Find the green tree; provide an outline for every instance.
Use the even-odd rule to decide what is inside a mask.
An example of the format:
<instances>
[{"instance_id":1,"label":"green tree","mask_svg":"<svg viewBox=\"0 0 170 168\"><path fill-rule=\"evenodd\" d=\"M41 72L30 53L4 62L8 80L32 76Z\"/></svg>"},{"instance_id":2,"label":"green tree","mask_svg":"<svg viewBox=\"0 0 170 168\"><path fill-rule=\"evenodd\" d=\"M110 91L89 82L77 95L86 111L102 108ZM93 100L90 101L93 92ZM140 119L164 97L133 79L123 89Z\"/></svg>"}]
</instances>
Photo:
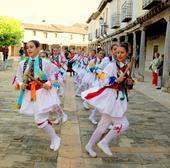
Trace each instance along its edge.
<instances>
[{"instance_id":1,"label":"green tree","mask_svg":"<svg viewBox=\"0 0 170 168\"><path fill-rule=\"evenodd\" d=\"M22 24L17 20L13 18L2 16L0 16L0 47L5 46L15 45L21 43L21 42L23 38L23 31L24 33L23 29Z\"/></svg>"}]
</instances>

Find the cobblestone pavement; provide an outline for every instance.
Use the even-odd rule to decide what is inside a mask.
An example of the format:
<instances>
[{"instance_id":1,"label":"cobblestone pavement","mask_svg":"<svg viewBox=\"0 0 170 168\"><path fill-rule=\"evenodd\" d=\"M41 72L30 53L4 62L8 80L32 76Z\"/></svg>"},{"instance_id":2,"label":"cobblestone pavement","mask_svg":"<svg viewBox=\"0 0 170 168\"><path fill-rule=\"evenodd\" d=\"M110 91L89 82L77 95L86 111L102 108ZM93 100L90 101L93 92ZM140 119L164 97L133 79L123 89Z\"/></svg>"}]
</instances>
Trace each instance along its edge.
<instances>
[{"instance_id":1,"label":"cobblestone pavement","mask_svg":"<svg viewBox=\"0 0 170 168\"><path fill-rule=\"evenodd\" d=\"M43 132L36 127L32 118L22 116L17 113L16 106L17 93L13 88L9 79L12 80L12 77L15 71L15 70L0 71L0 168L79 168L170 168L170 110L153 99L137 91L132 91L130 95L129 110L127 114L130 124L129 130L113 141L111 145L112 152L114 153L113 157L108 157L105 155L96 147L95 148L98 154L98 158L90 158L85 151L84 148L95 128L88 120L88 115L90 114L90 110L83 110L81 98L75 98L72 78L68 78L66 86L66 91L63 102L64 106L64 110L69 114L69 121L62 125L55 125L56 132L59 133L62 139L62 143L59 152L54 152L49 149L49 139ZM54 114L50 116L53 120L55 118ZM100 118L100 114L98 114L98 119Z\"/></svg>"},{"instance_id":2,"label":"cobblestone pavement","mask_svg":"<svg viewBox=\"0 0 170 168\"><path fill-rule=\"evenodd\" d=\"M37 128L34 122L33 118L25 117L17 113L16 105L18 93L14 89L12 85L11 86L13 76L16 72L15 65L13 70L0 71L0 168L56 168L57 161L56 163L58 153L54 152L49 149L50 142L48 136L43 133L42 131ZM56 133L60 133L60 126L55 126ZM55 115L51 115L51 118L54 119Z\"/></svg>"},{"instance_id":3,"label":"cobblestone pavement","mask_svg":"<svg viewBox=\"0 0 170 168\"><path fill-rule=\"evenodd\" d=\"M170 122L170 111L158 103L144 95L138 92L134 91L130 96L129 106L129 110L127 114L128 119L130 123L129 129L126 133L121 135L111 143L111 148L113 153L114 153L113 157L107 157L96 147L95 149L99 155L97 159L92 159L85 153L84 147L87 143L95 127L91 125L88 119L89 111L83 110L81 100L77 99L77 104L78 114L80 126L80 132L83 151L86 163L89 167L98 168L160 168L169 168L170 166ZM98 119L101 117L98 115Z\"/></svg>"}]
</instances>

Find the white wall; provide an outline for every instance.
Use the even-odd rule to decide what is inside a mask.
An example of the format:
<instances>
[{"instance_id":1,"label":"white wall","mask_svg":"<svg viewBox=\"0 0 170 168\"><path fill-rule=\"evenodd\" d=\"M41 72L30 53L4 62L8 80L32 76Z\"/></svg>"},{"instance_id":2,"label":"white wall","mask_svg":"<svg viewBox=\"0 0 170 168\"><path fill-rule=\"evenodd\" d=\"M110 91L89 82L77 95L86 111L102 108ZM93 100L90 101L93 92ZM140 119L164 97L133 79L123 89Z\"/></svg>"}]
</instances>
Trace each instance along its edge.
<instances>
[{"instance_id":1,"label":"white wall","mask_svg":"<svg viewBox=\"0 0 170 168\"><path fill-rule=\"evenodd\" d=\"M44 35L44 32L42 31L36 31L36 36L33 35L33 31L31 30L25 30L24 35L24 42L28 42L30 40L37 40L41 42L39 43L51 45L54 44L68 45L75 44L79 44L84 45L86 46L88 41L88 37L89 36L85 35L85 39L83 42L83 36L82 34L67 33L57 33L57 38L55 34L55 32L47 32L47 39ZM72 40L71 38L71 34L72 34Z\"/></svg>"},{"instance_id":2,"label":"white wall","mask_svg":"<svg viewBox=\"0 0 170 168\"><path fill-rule=\"evenodd\" d=\"M116 31L114 30L116 29L111 29L112 17L113 14L117 12L118 8L117 10L117 0L113 0L110 4L107 5L109 5L108 10L109 8L108 13L108 19L109 17L108 24L108 29L107 30L108 34L110 34Z\"/></svg>"},{"instance_id":3,"label":"white wall","mask_svg":"<svg viewBox=\"0 0 170 168\"><path fill-rule=\"evenodd\" d=\"M134 0L132 1L133 5L132 9L133 9L132 17L132 21L136 20L138 17L146 13L147 11L148 10L143 10L142 7L142 0Z\"/></svg>"},{"instance_id":4,"label":"white wall","mask_svg":"<svg viewBox=\"0 0 170 168\"><path fill-rule=\"evenodd\" d=\"M111 29L112 15L113 14L117 12L119 12L121 15L121 8L124 3L127 0L114 0L110 2L112 3L107 3L106 7L105 7L101 13L96 19L91 21L89 24L88 33L91 33L92 35L92 41L94 41L96 40L95 35L95 30L98 29L99 29L99 18L104 16L105 19L106 17L106 9L108 9L107 23L108 27L107 30L107 34L109 35L116 31L125 27L129 24L130 24L134 21L140 16L147 12L147 11L142 9L142 0L132 0L132 18L133 19L128 22L121 22L120 27L120 28L115 29ZM121 21L121 17L120 15L120 19Z\"/></svg>"}]
</instances>

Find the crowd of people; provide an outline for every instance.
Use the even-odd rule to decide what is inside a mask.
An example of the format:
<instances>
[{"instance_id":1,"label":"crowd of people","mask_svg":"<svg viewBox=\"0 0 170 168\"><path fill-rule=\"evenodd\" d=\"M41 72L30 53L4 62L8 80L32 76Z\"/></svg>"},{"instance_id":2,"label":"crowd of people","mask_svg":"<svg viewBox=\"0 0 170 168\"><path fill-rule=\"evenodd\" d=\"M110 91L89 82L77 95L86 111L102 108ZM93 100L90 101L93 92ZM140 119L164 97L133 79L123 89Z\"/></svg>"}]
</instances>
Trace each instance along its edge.
<instances>
[{"instance_id":1,"label":"crowd of people","mask_svg":"<svg viewBox=\"0 0 170 168\"><path fill-rule=\"evenodd\" d=\"M48 51L40 51L40 42L32 40L27 43L27 52L29 57L27 57L19 63L15 81L16 89L20 90L18 101L19 112L24 115L33 116L38 128L42 129L46 133L48 134L51 140L50 148L55 151L59 150L61 138L56 133L49 118L49 113L53 111L56 113L56 119L53 123L65 122L68 120L68 116L62 109L59 95L63 95L65 82L66 82L67 72L74 76L74 81L76 89L76 96L83 98L83 105L85 109L93 108L89 118L90 121L97 126L88 143L85 148L91 157L96 157L97 155L93 148L94 144L100 140L98 147L107 155L112 156L112 153L109 147L109 143L123 132L127 130L129 124L125 114L127 112L128 96L128 90L133 89L133 80L131 77L132 62L128 63L127 61L128 53L128 46L126 43L116 44L112 44L111 51L112 55L106 57L102 48L92 49L90 53L79 50L76 53L74 50L68 51L62 54L58 48L53 49L52 54ZM96 119L96 114L97 112L101 113L101 118L99 122ZM106 134L104 139L102 134ZM111 130L107 132L108 128Z\"/></svg>"}]
</instances>

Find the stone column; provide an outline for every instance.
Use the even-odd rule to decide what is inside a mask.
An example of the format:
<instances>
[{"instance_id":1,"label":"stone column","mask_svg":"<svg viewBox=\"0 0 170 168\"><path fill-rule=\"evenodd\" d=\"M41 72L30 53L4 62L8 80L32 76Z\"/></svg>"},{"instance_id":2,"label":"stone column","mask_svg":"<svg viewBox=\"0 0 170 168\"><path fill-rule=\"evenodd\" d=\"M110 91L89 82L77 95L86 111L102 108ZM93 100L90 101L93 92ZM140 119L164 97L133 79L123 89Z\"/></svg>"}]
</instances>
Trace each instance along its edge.
<instances>
[{"instance_id":1,"label":"stone column","mask_svg":"<svg viewBox=\"0 0 170 168\"><path fill-rule=\"evenodd\" d=\"M107 42L107 56L109 53L109 39Z\"/></svg>"},{"instance_id":2,"label":"stone column","mask_svg":"<svg viewBox=\"0 0 170 168\"><path fill-rule=\"evenodd\" d=\"M52 50L52 46L50 44L49 46L49 50L51 51Z\"/></svg>"},{"instance_id":3,"label":"stone column","mask_svg":"<svg viewBox=\"0 0 170 168\"><path fill-rule=\"evenodd\" d=\"M141 33L140 49L139 60L139 71L138 76L139 74L138 79L139 81L143 82L144 80L144 71L145 67L146 53L146 49L145 44L146 42L145 37L146 39L145 35L145 31L147 30L143 29Z\"/></svg>"},{"instance_id":4,"label":"stone column","mask_svg":"<svg viewBox=\"0 0 170 168\"><path fill-rule=\"evenodd\" d=\"M110 53L111 55L110 50L112 44L112 40L110 38L109 43L109 55Z\"/></svg>"},{"instance_id":5,"label":"stone column","mask_svg":"<svg viewBox=\"0 0 170 168\"><path fill-rule=\"evenodd\" d=\"M120 36L116 39L118 39L118 44L120 44Z\"/></svg>"},{"instance_id":6,"label":"stone column","mask_svg":"<svg viewBox=\"0 0 170 168\"><path fill-rule=\"evenodd\" d=\"M136 48L137 50L136 46L137 48L136 37L136 32L133 32L133 57L136 57L137 55L137 51Z\"/></svg>"},{"instance_id":7,"label":"stone column","mask_svg":"<svg viewBox=\"0 0 170 168\"><path fill-rule=\"evenodd\" d=\"M125 38L125 42L128 43L128 35L126 33Z\"/></svg>"},{"instance_id":8,"label":"stone column","mask_svg":"<svg viewBox=\"0 0 170 168\"><path fill-rule=\"evenodd\" d=\"M97 44L95 42L94 47L94 49L97 50Z\"/></svg>"},{"instance_id":9,"label":"stone column","mask_svg":"<svg viewBox=\"0 0 170 168\"><path fill-rule=\"evenodd\" d=\"M167 22L166 35L165 39L164 54L164 59L163 74L163 86L162 91L168 92L166 91L170 92L170 16L168 17L165 18L165 19Z\"/></svg>"},{"instance_id":10,"label":"stone column","mask_svg":"<svg viewBox=\"0 0 170 168\"><path fill-rule=\"evenodd\" d=\"M137 54L137 50L136 46L137 48L136 37L136 32L133 32L133 55L132 55L135 59L136 61ZM135 66L133 66L132 72L132 76L135 77Z\"/></svg>"}]
</instances>

